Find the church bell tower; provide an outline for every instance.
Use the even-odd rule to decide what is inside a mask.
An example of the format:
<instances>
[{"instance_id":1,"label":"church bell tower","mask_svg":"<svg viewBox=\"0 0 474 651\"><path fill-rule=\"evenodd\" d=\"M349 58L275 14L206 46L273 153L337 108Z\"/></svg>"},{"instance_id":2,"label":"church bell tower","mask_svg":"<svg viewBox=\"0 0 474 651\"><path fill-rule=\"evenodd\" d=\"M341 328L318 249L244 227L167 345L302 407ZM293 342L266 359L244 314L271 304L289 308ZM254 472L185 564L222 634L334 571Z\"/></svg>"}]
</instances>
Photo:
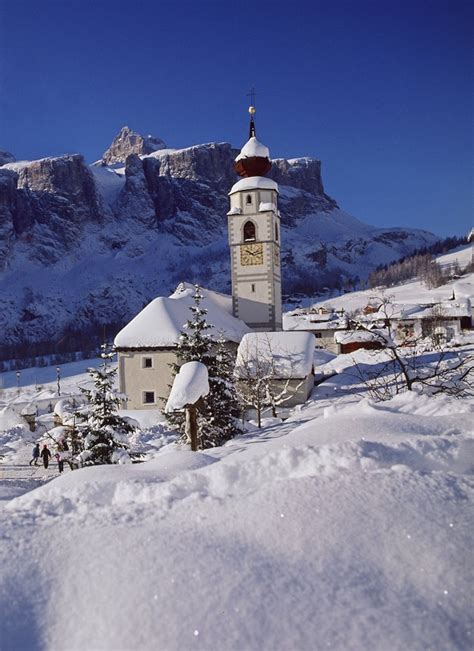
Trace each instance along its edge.
<instances>
[{"instance_id":1,"label":"church bell tower","mask_svg":"<svg viewBox=\"0 0 474 651\"><path fill-rule=\"evenodd\" d=\"M268 148L257 140L255 125L255 106L249 106L250 122L249 139L235 160L234 169L243 178L235 183L230 192L230 209L228 213L228 231L231 259L233 310L234 316L244 321L248 326L257 331L274 331L282 329L282 312L280 248L281 241L280 216L278 209L278 184L265 176L271 168Z\"/></svg>"}]
</instances>

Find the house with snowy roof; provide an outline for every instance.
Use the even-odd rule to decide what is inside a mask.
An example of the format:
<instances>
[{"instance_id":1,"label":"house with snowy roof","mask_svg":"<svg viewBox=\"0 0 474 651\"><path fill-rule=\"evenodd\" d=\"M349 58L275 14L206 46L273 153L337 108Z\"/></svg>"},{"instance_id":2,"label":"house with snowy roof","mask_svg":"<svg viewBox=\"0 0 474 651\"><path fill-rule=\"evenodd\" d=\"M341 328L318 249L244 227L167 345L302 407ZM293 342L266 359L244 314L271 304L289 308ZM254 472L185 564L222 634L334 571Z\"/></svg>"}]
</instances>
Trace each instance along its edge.
<instances>
[{"instance_id":1,"label":"house with snowy roof","mask_svg":"<svg viewBox=\"0 0 474 651\"><path fill-rule=\"evenodd\" d=\"M472 328L472 310L469 298L455 299L453 294L452 300L435 301L427 303L391 303L374 311L363 310L364 315L362 320L369 325L382 327L390 325L395 341L403 343L430 336L436 335L445 341L449 341L458 336L465 330Z\"/></svg>"},{"instance_id":2,"label":"house with snowy roof","mask_svg":"<svg viewBox=\"0 0 474 651\"><path fill-rule=\"evenodd\" d=\"M378 330L371 330L359 329L355 330L337 331L334 335L334 340L338 354L348 354L360 349L371 350L378 350L384 348L384 342L389 333Z\"/></svg>"},{"instance_id":3,"label":"house with snowy roof","mask_svg":"<svg viewBox=\"0 0 474 651\"><path fill-rule=\"evenodd\" d=\"M238 348L235 369L235 375L238 382L252 384L259 381L266 382L272 394L281 396L284 406L289 407L304 403L308 398L314 386L314 336L307 332L281 332L253 332L245 335L242 339Z\"/></svg>"},{"instance_id":4,"label":"house with snowy roof","mask_svg":"<svg viewBox=\"0 0 474 651\"><path fill-rule=\"evenodd\" d=\"M425 337L435 335L448 342L461 334L463 329L469 329L472 325L472 313L469 298L461 301L454 300L424 305L401 306L400 314L394 316L393 321L395 325L397 339Z\"/></svg>"},{"instance_id":5,"label":"house with snowy roof","mask_svg":"<svg viewBox=\"0 0 474 651\"><path fill-rule=\"evenodd\" d=\"M311 332L315 340L313 343L316 348L323 348L335 353L339 352L337 343L335 340L335 334L341 332L346 332L349 326L347 318L345 314L332 311L326 308L314 310L298 309L283 314L283 329L286 331Z\"/></svg>"},{"instance_id":6,"label":"house with snowy roof","mask_svg":"<svg viewBox=\"0 0 474 651\"><path fill-rule=\"evenodd\" d=\"M155 298L117 334L114 343L118 353L119 385L120 392L127 397L123 404L123 408L134 409L161 408L166 403L174 377L172 367L177 361L176 348L184 325L191 316L190 308L194 303L193 296L194 290L191 285L182 282L171 296ZM229 347L236 351L241 338L251 330L248 326L232 315L232 297L202 288L203 299L201 304L207 311L206 321L213 326L208 332L216 341L221 334Z\"/></svg>"}]
</instances>

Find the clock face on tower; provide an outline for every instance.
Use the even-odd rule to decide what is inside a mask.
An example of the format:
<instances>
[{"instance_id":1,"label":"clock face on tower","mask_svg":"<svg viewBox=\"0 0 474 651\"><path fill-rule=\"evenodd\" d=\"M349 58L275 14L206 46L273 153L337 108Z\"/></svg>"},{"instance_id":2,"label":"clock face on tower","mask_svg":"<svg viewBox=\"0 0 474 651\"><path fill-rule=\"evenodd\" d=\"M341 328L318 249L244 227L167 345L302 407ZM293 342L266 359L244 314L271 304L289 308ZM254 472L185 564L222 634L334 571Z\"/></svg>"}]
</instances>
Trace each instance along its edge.
<instances>
[{"instance_id":1,"label":"clock face on tower","mask_svg":"<svg viewBox=\"0 0 474 651\"><path fill-rule=\"evenodd\" d=\"M250 243L240 246L240 260L242 266L257 265L263 264L263 244L259 243Z\"/></svg>"}]
</instances>

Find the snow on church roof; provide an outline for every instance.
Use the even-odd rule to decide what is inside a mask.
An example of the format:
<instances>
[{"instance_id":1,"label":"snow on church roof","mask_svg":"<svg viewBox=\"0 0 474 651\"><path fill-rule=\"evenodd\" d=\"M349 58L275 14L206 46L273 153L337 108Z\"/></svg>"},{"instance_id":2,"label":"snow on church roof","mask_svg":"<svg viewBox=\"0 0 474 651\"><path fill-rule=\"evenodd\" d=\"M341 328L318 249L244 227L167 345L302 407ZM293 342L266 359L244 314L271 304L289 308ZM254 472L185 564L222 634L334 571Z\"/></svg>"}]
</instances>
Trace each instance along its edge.
<instances>
[{"instance_id":1,"label":"snow on church roof","mask_svg":"<svg viewBox=\"0 0 474 651\"><path fill-rule=\"evenodd\" d=\"M152 301L117 334L114 343L117 348L146 348L175 347L184 325L192 316L189 308L194 304L193 298L194 288L187 284L183 284L169 297L157 297ZM207 332L217 339L221 331L226 340L239 343L243 335L251 331L244 322L232 316L231 297L210 290L200 289L203 295L202 306L208 310L206 321L214 326Z\"/></svg>"},{"instance_id":2,"label":"snow on church roof","mask_svg":"<svg viewBox=\"0 0 474 651\"><path fill-rule=\"evenodd\" d=\"M278 192L278 184L271 179L265 177L259 176L251 176L253 177L243 178L233 185L229 193L229 195L239 191L251 190L258 189L262 189L273 190Z\"/></svg>"},{"instance_id":3,"label":"snow on church roof","mask_svg":"<svg viewBox=\"0 0 474 651\"><path fill-rule=\"evenodd\" d=\"M240 154L236 157L235 162L245 158L258 157L267 158L269 159L270 155L268 147L259 142L255 136L252 136L242 148Z\"/></svg>"},{"instance_id":4,"label":"snow on church roof","mask_svg":"<svg viewBox=\"0 0 474 651\"><path fill-rule=\"evenodd\" d=\"M306 332L252 332L243 337L238 349L235 371L235 376L241 378L256 377L259 371L267 364L271 367L272 376L276 379L286 379L290 378L303 379L312 372L315 346L315 340L313 334Z\"/></svg>"}]
</instances>

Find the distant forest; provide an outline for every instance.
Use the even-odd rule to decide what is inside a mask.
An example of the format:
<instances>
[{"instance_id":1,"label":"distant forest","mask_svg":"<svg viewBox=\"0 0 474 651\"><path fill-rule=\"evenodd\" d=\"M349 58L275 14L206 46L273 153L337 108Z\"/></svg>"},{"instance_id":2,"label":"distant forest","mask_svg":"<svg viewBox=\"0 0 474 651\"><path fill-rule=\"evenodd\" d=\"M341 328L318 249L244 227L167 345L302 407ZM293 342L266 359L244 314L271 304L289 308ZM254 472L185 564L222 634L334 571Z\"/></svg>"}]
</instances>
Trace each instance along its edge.
<instances>
[{"instance_id":1,"label":"distant forest","mask_svg":"<svg viewBox=\"0 0 474 651\"><path fill-rule=\"evenodd\" d=\"M417 279L423 282L430 288L436 288L457 277L472 270L472 261L467 269L461 269L458 263L442 266L436 261L435 257L448 252L466 243L466 238L448 237L429 246L421 248L393 263L378 266L368 277L368 284L369 288L382 287L390 287L410 280Z\"/></svg>"}]
</instances>

